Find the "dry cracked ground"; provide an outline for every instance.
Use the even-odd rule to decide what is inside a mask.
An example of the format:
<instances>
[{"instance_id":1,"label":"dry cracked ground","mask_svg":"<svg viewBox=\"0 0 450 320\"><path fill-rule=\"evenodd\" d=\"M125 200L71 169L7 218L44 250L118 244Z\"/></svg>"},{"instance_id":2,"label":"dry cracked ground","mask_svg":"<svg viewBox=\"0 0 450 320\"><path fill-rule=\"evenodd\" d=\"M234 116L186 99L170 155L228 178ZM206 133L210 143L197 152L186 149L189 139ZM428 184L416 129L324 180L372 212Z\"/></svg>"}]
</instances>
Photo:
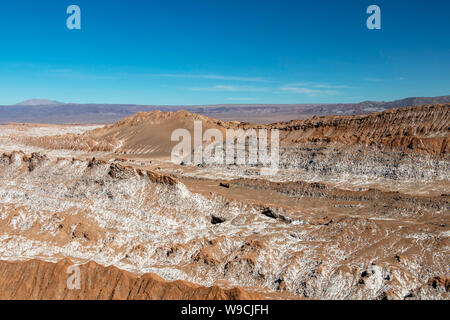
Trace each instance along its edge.
<instances>
[{"instance_id":1,"label":"dry cracked ground","mask_svg":"<svg viewBox=\"0 0 450 320\"><path fill-rule=\"evenodd\" d=\"M450 154L450 105L425 105L356 116L327 116L267 125L220 121L183 111L139 113L112 125L98 126L9 124L0 126L0 299L367 299L448 299L450 284ZM170 161L170 153L175 143L170 141L172 131L177 128L193 129L194 120L203 122L203 129L280 129L280 170L272 176L260 176L259 165L198 165L175 164ZM81 288L72 290L67 287L67 267L80 265Z\"/></svg>"}]
</instances>

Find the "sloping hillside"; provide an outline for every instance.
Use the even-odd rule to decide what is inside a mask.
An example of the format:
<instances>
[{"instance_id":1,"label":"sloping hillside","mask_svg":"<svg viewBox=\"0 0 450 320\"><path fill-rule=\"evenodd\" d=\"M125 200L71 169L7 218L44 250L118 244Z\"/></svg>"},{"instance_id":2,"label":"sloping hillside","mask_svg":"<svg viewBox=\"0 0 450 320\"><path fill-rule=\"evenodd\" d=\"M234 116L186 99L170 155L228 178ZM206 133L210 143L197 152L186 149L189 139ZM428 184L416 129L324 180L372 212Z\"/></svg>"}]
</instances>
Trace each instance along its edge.
<instances>
[{"instance_id":1,"label":"sloping hillside","mask_svg":"<svg viewBox=\"0 0 450 320\"><path fill-rule=\"evenodd\" d=\"M48 137L31 138L26 140L27 144L50 147L56 149L69 149L91 151L105 151L123 154L144 155L156 157L170 157L171 151L176 142L171 142L171 133L178 128L188 129L193 137L194 121L202 121L203 131L212 128L219 129L224 135L225 129L250 128L280 129L280 144L290 146L300 146L306 142L329 143L336 142L345 145L370 145L410 152L421 152L433 155L448 155L450 150L450 105L427 105L391 110L359 116L335 116L315 117L305 120L298 120L267 125L261 125L236 122L225 122L185 111L171 112L165 112L155 111L147 113L138 113L114 124L78 135L68 135Z\"/></svg>"},{"instance_id":2,"label":"sloping hillside","mask_svg":"<svg viewBox=\"0 0 450 320\"><path fill-rule=\"evenodd\" d=\"M76 300L210 300L262 299L262 295L246 292L240 288L224 289L216 286L210 287L204 287L180 280L172 282L166 281L155 274L145 274L140 277L132 273L117 268L113 266L105 267L92 261L78 265L80 278L80 288L69 288L67 284L70 276L73 272L72 268L76 265L68 259L61 260L57 263L46 262L32 259L34 260L12 262L6 261L0 261L0 299L65 300L65 299Z\"/></svg>"}]
</instances>

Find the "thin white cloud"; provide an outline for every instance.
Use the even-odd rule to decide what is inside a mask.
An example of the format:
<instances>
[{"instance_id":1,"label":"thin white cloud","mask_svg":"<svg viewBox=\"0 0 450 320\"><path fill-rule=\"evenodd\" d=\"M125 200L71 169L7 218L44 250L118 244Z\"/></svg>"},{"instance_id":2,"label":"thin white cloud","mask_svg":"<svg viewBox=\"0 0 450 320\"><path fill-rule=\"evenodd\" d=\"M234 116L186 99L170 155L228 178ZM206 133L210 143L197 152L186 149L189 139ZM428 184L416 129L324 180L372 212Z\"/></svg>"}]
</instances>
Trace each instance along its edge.
<instances>
[{"instance_id":1,"label":"thin white cloud","mask_svg":"<svg viewBox=\"0 0 450 320\"><path fill-rule=\"evenodd\" d=\"M262 92L267 90L267 88L258 87L246 86L225 85L214 85L216 86L208 87L196 87L188 88L189 90L194 91L216 91L235 92Z\"/></svg>"},{"instance_id":2,"label":"thin white cloud","mask_svg":"<svg viewBox=\"0 0 450 320\"><path fill-rule=\"evenodd\" d=\"M314 88L329 89L345 89L350 88L349 86L345 85L336 85L325 83L321 83L323 84L318 84L314 85Z\"/></svg>"},{"instance_id":3,"label":"thin white cloud","mask_svg":"<svg viewBox=\"0 0 450 320\"><path fill-rule=\"evenodd\" d=\"M382 82L389 81L387 82L394 81L401 81L405 80L405 77L396 77L392 78L384 78L386 79L378 78L364 78L365 81L376 82Z\"/></svg>"},{"instance_id":4,"label":"thin white cloud","mask_svg":"<svg viewBox=\"0 0 450 320\"><path fill-rule=\"evenodd\" d=\"M326 89L347 89L351 87L347 85L333 84L327 83L307 82L297 82L295 83L291 83L286 86L289 87L300 87L307 88Z\"/></svg>"},{"instance_id":5,"label":"thin white cloud","mask_svg":"<svg viewBox=\"0 0 450 320\"><path fill-rule=\"evenodd\" d=\"M259 77L249 77L233 76L229 76L214 74L174 74L166 73L160 74L138 73L118 72L114 72L110 73L106 76L101 74L95 74L84 71L69 69L62 69L50 68L45 71L50 73L65 76L71 76L91 78L99 78L120 79L126 77L138 77L143 78L154 77L174 78L185 79L197 79L212 80L225 81L248 82L270 82L269 80Z\"/></svg>"},{"instance_id":6,"label":"thin white cloud","mask_svg":"<svg viewBox=\"0 0 450 320\"><path fill-rule=\"evenodd\" d=\"M160 77L174 78L197 79L221 80L228 81L234 81L255 82L269 82L266 79L258 77L247 77L233 76L229 76L213 74L153 74L153 76Z\"/></svg>"},{"instance_id":7,"label":"thin white cloud","mask_svg":"<svg viewBox=\"0 0 450 320\"><path fill-rule=\"evenodd\" d=\"M291 87L283 87L279 90L290 93L301 94L312 97L318 96L329 95L336 95L340 93L340 91L336 90L325 90L315 89L303 87L295 87L289 86Z\"/></svg>"},{"instance_id":8,"label":"thin white cloud","mask_svg":"<svg viewBox=\"0 0 450 320\"><path fill-rule=\"evenodd\" d=\"M256 98L244 97L230 97L225 100L234 101L252 101L257 100Z\"/></svg>"},{"instance_id":9,"label":"thin white cloud","mask_svg":"<svg viewBox=\"0 0 450 320\"><path fill-rule=\"evenodd\" d=\"M320 90L318 90L302 87L282 87L281 90L283 91L295 93L308 94L315 94L320 93Z\"/></svg>"}]
</instances>

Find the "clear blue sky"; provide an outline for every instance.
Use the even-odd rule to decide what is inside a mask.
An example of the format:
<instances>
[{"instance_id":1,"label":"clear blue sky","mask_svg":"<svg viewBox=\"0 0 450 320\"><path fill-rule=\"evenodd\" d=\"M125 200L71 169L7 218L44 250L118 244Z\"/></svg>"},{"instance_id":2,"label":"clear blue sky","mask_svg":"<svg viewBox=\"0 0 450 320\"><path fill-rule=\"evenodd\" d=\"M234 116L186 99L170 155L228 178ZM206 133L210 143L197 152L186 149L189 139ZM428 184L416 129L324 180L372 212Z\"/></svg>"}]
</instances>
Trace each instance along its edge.
<instances>
[{"instance_id":1,"label":"clear blue sky","mask_svg":"<svg viewBox=\"0 0 450 320\"><path fill-rule=\"evenodd\" d=\"M413 96L450 95L450 0L409 1L399 0L322 0L318 1L258 0L70 0L1 0L0 5L0 104L13 104L29 98L46 98L67 102L88 103L181 104L355 102L365 100L391 100ZM72 4L80 5L82 14L82 30L66 29L66 8ZM372 4L380 5L382 15L381 30L367 30L365 9Z\"/></svg>"}]
</instances>

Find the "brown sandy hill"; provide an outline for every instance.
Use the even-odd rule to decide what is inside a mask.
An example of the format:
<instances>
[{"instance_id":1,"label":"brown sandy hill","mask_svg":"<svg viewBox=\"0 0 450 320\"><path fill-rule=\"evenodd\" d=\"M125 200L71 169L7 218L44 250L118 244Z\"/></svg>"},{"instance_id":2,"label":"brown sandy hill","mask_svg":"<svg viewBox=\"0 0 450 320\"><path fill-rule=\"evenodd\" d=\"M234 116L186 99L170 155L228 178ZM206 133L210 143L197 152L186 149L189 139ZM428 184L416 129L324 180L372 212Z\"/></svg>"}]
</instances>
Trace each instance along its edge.
<instances>
[{"instance_id":1,"label":"brown sandy hill","mask_svg":"<svg viewBox=\"0 0 450 320\"><path fill-rule=\"evenodd\" d=\"M166 113L157 111L149 113L139 113L110 126L92 131L86 134L92 138L101 140L113 137L120 140L125 139L125 146L139 151L138 146L158 146L158 151L155 155L170 155L170 151L175 143L170 143L171 132L178 128L184 128L192 132L194 119L203 122L203 131L210 128L219 128L223 133L226 128L234 129L239 128L253 128L280 129L281 142L288 145L309 142L337 142L345 144L361 144L374 145L423 152L436 155L448 154L450 150L450 105L444 105L436 104L396 109L359 116L333 116L315 117L305 120L299 120L268 125L259 125L235 122L225 122L184 111Z\"/></svg>"},{"instance_id":2,"label":"brown sandy hill","mask_svg":"<svg viewBox=\"0 0 450 320\"><path fill-rule=\"evenodd\" d=\"M263 299L261 295L247 292L237 287L230 289L223 289L217 286L205 287L179 280L172 282L168 282L154 274L146 274L140 277L132 273L117 268L113 266L105 267L94 262L89 262L79 266L81 278L79 290L67 288L67 280L74 271L67 269L74 265L68 258L55 263L38 260L12 262L0 261L0 299L44 299L113 300L203 300L222 300Z\"/></svg>"},{"instance_id":3,"label":"brown sandy hill","mask_svg":"<svg viewBox=\"0 0 450 320\"><path fill-rule=\"evenodd\" d=\"M147 113L141 112L126 118L112 125L86 132L81 135L68 135L48 137L30 138L26 139L25 143L38 146L44 146L56 149L73 149L89 151L106 151L124 154L141 155L156 157L170 157L171 149L179 142L171 142L171 136L173 131L179 128L187 129L193 137L194 121L201 121L203 126L203 132L211 128L219 129L224 135L225 129L250 128L280 129L281 144L292 146L304 143L326 143L336 142L345 145L359 144L393 148L406 151L421 152L434 155L448 155L450 151L450 105L435 104L396 109L364 115L352 116L326 116L267 125L260 125L234 121L226 122L185 111L171 112L154 111Z\"/></svg>"},{"instance_id":4,"label":"brown sandy hill","mask_svg":"<svg viewBox=\"0 0 450 320\"><path fill-rule=\"evenodd\" d=\"M86 132L83 134L68 134L56 136L30 137L20 140L25 144L53 149L64 149L73 150L114 152L120 154L145 155L155 157L170 157L172 148L179 142L171 140L172 132L177 129L187 129L192 135L193 141L194 121L202 121L203 132L211 128L215 128L220 130L224 133L226 127L222 121L191 113L183 110L177 112L163 112L159 111L145 112L139 112L114 124ZM228 126L233 124L237 126L237 122L229 122Z\"/></svg>"},{"instance_id":5,"label":"brown sandy hill","mask_svg":"<svg viewBox=\"0 0 450 320\"><path fill-rule=\"evenodd\" d=\"M178 143L177 141L171 142L171 133L177 129L186 129L191 133L193 141L194 121L202 121L203 132L211 128L215 128L224 132L225 128L220 121L200 115L181 110L177 112L169 112L153 111L148 113L142 112L137 113L114 124L85 133L90 138L100 141L112 138L123 142L115 152L121 153L144 154L150 154L155 157L163 156L170 156L171 150Z\"/></svg>"}]
</instances>

